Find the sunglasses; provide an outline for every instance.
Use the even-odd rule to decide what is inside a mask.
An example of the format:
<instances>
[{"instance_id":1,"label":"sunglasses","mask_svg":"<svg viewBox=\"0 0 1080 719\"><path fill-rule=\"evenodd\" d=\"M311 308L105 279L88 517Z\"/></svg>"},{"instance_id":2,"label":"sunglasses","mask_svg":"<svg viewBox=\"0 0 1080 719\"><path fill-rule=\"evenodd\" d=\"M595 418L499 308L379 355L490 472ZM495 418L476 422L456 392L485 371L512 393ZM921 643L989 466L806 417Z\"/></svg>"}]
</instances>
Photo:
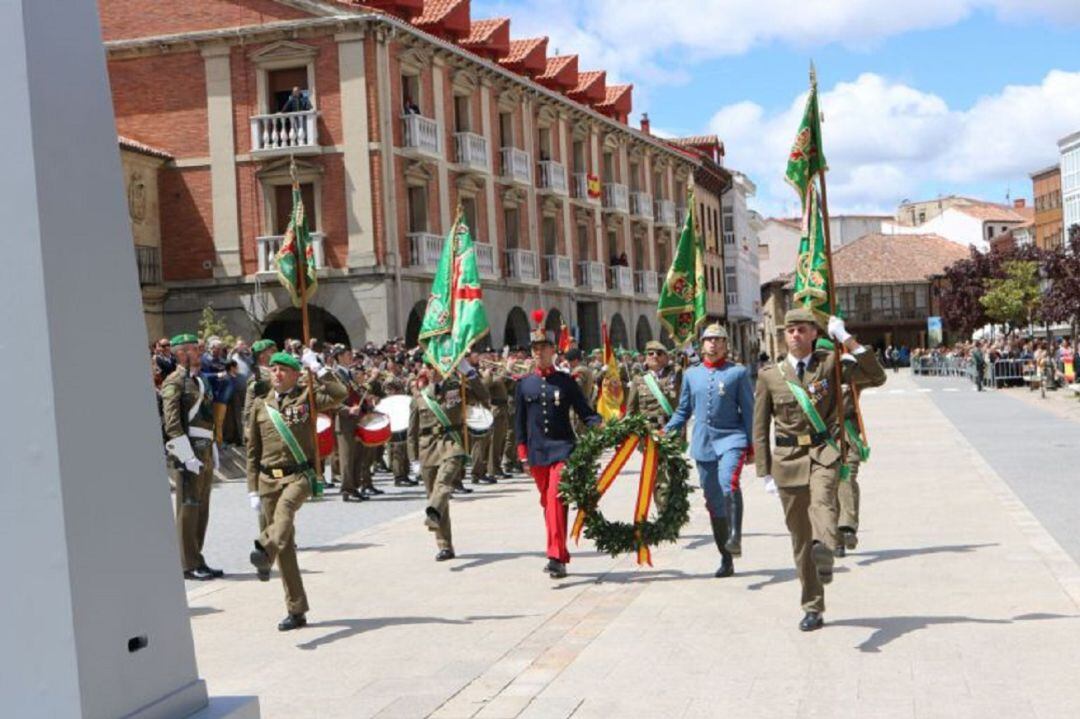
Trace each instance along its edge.
<instances>
[{"instance_id":1,"label":"sunglasses","mask_svg":"<svg viewBox=\"0 0 1080 719\"><path fill-rule=\"evenodd\" d=\"M654 350L650 350L646 352L647 357L648 356L658 356L662 355L667 354L667 353Z\"/></svg>"}]
</instances>

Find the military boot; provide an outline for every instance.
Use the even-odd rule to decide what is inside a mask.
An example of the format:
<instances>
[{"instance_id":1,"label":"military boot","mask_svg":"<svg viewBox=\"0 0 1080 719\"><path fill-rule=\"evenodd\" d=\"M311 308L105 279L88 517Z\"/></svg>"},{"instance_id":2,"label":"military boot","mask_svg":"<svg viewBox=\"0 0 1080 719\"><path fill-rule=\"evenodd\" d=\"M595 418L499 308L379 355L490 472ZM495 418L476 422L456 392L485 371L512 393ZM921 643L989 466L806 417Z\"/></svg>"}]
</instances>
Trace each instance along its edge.
<instances>
[{"instance_id":1,"label":"military boot","mask_svg":"<svg viewBox=\"0 0 1080 719\"><path fill-rule=\"evenodd\" d=\"M729 535L729 529L726 515L711 515L711 523L714 539L722 558L721 564L713 576L720 578L728 577L734 575L734 567L732 555L727 549L726 545Z\"/></svg>"},{"instance_id":2,"label":"military boot","mask_svg":"<svg viewBox=\"0 0 1080 719\"><path fill-rule=\"evenodd\" d=\"M727 550L731 553L733 557L741 557L741 544L743 509L743 498L741 490L734 490L728 505L728 516L730 528L730 534L725 546Z\"/></svg>"}]
</instances>

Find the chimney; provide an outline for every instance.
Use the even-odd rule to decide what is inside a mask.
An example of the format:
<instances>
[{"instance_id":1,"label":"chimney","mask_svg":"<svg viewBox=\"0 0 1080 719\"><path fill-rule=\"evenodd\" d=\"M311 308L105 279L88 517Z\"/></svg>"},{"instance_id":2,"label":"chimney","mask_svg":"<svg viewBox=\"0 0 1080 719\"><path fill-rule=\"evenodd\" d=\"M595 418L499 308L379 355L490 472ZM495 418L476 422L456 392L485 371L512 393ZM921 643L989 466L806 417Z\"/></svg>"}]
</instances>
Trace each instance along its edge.
<instances>
[{"instance_id":1,"label":"chimney","mask_svg":"<svg viewBox=\"0 0 1080 719\"><path fill-rule=\"evenodd\" d=\"M650 123L649 118L647 113L643 113L641 117L640 126L641 132L647 135L651 135L650 128Z\"/></svg>"},{"instance_id":2,"label":"chimney","mask_svg":"<svg viewBox=\"0 0 1080 719\"><path fill-rule=\"evenodd\" d=\"M1019 198L1014 200L1014 209L1022 209L1026 207L1026 198Z\"/></svg>"}]
</instances>

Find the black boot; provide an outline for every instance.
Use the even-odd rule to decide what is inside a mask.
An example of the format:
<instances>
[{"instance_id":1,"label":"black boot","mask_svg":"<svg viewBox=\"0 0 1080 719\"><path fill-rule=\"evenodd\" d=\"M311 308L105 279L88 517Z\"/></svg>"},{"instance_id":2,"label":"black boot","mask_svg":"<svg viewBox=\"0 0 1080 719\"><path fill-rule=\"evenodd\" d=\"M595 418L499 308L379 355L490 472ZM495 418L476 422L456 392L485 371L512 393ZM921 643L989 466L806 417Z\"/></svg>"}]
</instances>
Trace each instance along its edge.
<instances>
[{"instance_id":1,"label":"black boot","mask_svg":"<svg viewBox=\"0 0 1080 719\"><path fill-rule=\"evenodd\" d=\"M726 544L729 536L728 522L726 516L719 516L711 515L711 523L714 540L721 555L722 561L714 576L718 578L728 577L734 575L734 567L732 555L726 548Z\"/></svg>"},{"instance_id":2,"label":"black boot","mask_svg":"<svg viewBox=\"0 0 1080 719\"><path fill-rule=\"evenodd\" d=\"M728 515L730 534L725 547L734 557L741 557L741 542L743 510L743 498L741 490L734 490L728 503Z\"/></svg>"}]
</instances>

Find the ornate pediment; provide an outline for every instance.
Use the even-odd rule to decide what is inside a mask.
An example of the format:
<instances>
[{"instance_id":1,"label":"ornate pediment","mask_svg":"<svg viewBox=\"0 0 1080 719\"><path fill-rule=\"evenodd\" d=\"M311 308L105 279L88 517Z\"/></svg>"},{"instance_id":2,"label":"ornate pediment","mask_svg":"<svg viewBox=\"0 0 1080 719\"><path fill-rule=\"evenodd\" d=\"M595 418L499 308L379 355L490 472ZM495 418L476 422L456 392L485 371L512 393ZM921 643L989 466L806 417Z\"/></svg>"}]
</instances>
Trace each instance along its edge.
<instances>
[{"instance_id":1,"label":"ornate pediment","mask_svg":"<svg viewBox=\"0 0 1080 719\"><path fill-rule=\"evenodd\" d=\"M432 58L432 52L422 47L415 46L401 52L397 57L401 65L403 71L415 73L419 73L431 64Z\"/></svg>"},{"instance_id":2,"label":"ornate pediment","mask_svg":"<svg viewBox=\"0 0 1080 719\"><path fill-rule=\"evenodd\" d=\"M415 186L418 185L426 185L434 180L434 174L426 163L416 160L407 160L404 174L407 184Z\"/></svg>"},{"instance_id":3,"label":"ornate pediment","mask_svg":"<svg viewBox=\"0 0 1080 719\"><path fill-rule=\"evenodd\" d=\"M267 163L256 173L256 177L261 181L271 184L286 184L292 181L289 158L280 158ZM297 159L295 163L295 174L299 182L308 182L323 175L325 170L322 165L316 164Z\"/></svg>"},{"instance_id":4,"label":"ornate pediment","mask_svg":"<svg viewBox=\"0 0 1080 719\"><path fill-rule=\"evenodd\" d=\"M270 66L282 66L306 64L316 56L318 52L317 48L292 41L282 40L265 46L249 55L250 60L257 65L265 67Z\"/></svg>"}]
</instances>

